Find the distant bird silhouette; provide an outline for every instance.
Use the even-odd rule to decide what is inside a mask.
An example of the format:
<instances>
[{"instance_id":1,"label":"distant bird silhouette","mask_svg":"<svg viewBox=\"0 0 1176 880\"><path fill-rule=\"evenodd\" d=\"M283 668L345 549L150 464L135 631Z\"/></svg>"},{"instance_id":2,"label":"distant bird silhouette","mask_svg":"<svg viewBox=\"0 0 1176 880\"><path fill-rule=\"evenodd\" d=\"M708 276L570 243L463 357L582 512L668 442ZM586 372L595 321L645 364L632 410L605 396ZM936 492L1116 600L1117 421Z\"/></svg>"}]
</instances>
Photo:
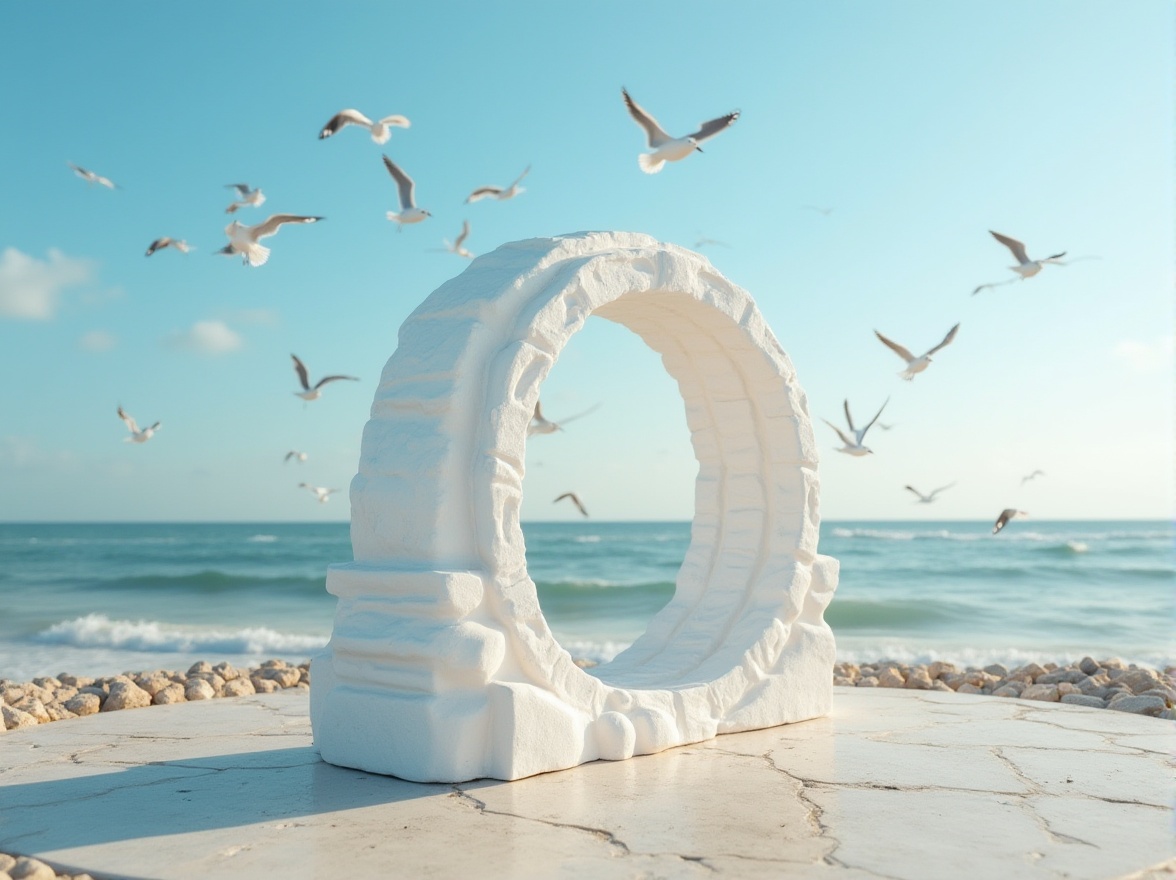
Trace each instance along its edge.
<instances>
[{"instance_id":1,"label":"distant bird silhouette","mask_svg":"<svg viewBox=\"0 0 1176 880\"><path fill-rule=\"evenodd\" d=\"M915 357L908 349L894 342L875 330L876 336L888 347L906 361L907 367L898 374L905 380L911 381L916 374L926 369L931 363L931 355L945 347L953 341L961 324L957 323L950 330L941 342L919 357Z\"/></svg>"},{"instance_id":2,"label":"distant bird silhouette","mask_svg":"<svg viewBox=\"0 0 1176 880\"><path fill-rule=\"evenodd\" d=\"M303 389L301 392L293 392L305 401L312 401L320 398L322 393L321 388L328 383L339 380L360 381L355 377L340 375L332 375L322 378L311 388L306 367L296 355L291 354L295 370Z\"/></svg>"},{"instance_id":3,"label":"distant bird silhouette","mask_svg":"<svg viewBox=\"0 0 1176 880\"><path fill-rule=\"evenodd\" d=\"M873 450L863 445L865 435L881 414L888 402L888 398L871 421L861 429L855 429L847 399L844 402L844 410L850 432L854 435L852 440L839 428L827 420L823 419L838 435L846 446L836 450L857 457L873 454Z\"/></svg>"},{"instance_id":4,"label":"distant bird silhouette","mask_svg":"<svg viewBox=\"0 0 1176 880\"><path fill-rule=\"evenodd\" d=\"M248 184L242 183L226 185L226 188L235 189L238 194L238 200L233 202L225 209L225 213L234 213L242 207L258 207L267 200L260 188L250 188Z\"/></svg>"},{"instance_id":5,"label":"distant bird silhouette","mask_svg":"<svg viewBox=\"0 0 1176 880\"><path fill-rule=\"evenodd\" d=\"M308 458L308 453L292 450L284 456L284 463L288 463L292 459L293 459L300 463L304 463Z\"/></svg>"},{"instance_id":6,"label":"distant bird silhouette","mask_svg":"<svg viewBox=\"0 0 1176 880\"><path fill-rule=\"evenodd\" d=\"M994 535L1001 531L1011 519L1025 518L1030 515L1026 512L1010 508L1002 511L995 523L993 527L992 534Z\"/></svg>"},{"instance_id":7,"label":"distant bird silhouette","mask_svg":"<svg viewBox=\"0 0 1176 880\"><path fill-rule=\"evenodd\" d=\"M124 438L124 442L129 442L139 444L145 443L151 439L155 432L161 428L161 422L158 421L148 427L141 429L138 426L134 418L127 414L120 405L117 409L117 413L120 419L123 420L130 432L131 436Z\"/></svg>"},{"instance_id":8,"label":"distant bird silhouette","mask_svg":"<svg viewBox=\"0 0 1176 880\"><path fill-rule=\"evenodd\" d=\"M1045 475L1045 471L1039 469L1021 478L1021 484L1022 486L1026 483L1035 479L1036 477Z\"/></svg>"},{"instance_id":9,"label":"distant bird silhouette","mask_svg":"<svg viewBox=\"0 0 1176 880\"><path fill-rule=\"evenodd\" d=\"M304 488L314 493L319 503L327 503L330 495L338 492L338 489L312 486L304 482L298 484L300 488Z\"/></svg>"},{"instance_id":10,"label":"distant bird silhouette","mask_svg":"<svg viewBox=\"0 0 1176 880\"><path fill-rule=\"evenodd\" d=\"M919 497L917 503L929 504L935 501L937 495L956 485L952 483L934 490L926 496L910 485L903 487Z\"/></svg>"},{"instance_id":11,"label":"distant bird silhouette","mask_svg":"<svg viewBox=\"0 0 1176 880\"><path fill-rule=\"evenodd\" d=\"M1047 263L1058 263L1061 257L1065 256L1066 252L1062 252L1040 260L1031 260L1027 255L1025 245L1020 241L990 230L990 234L999 242L1007 247L1018 262L1017 266L1009 267L1023 280L1033 277L1041 271ZM980 285L972 291L972 296L984 289L1002 286L1017 279L1010 279L1007 281Z\"/></svg>"},{"instance_id":12,"label":"distant bird silhouette","mask_svg":"<svg viewBox=\"0 0 1176 880\"><path fill-rule=\"evenodd\" d=\"M107 178L87 169L72 163L67 163L77 176L91 184L98 184L112 190L120 188L114 182Z\"/></svg>"},{"instance_id":13,"label":"distant bird silhouette","mask_svg":"<svg viewBox=\"0 0 1176 880\"><path fill-rule=\"evenodd\" d=\"M383 161L386 168L398 186L398 194L401 210L399 214L390 211L386 213L387 219L398 224L398 232L402 231L403 225L418 223L431 216L430 212L415 206L415 182L386 155L383 155Z\"/></svg>"},{"instance_id":14,"label":"distant bird silhouette","mask_svg":"<svg viewBox=\"0 0 1176 880\"><path fill-rule=\"evenodd\" d=\"M570 498L581 514L585 517L589 516L588 512L575 493L568 492L560 495L554 499L553 503L557 503L566 498Z\"/></svg>"},{"instance_id":15,"label":"distant bird silhouette","mask_svg":"<svg viewBox=\"0 0 1176 880\"><path fill-rule=\"evenodd\" d=\"M549 434L563 430L562 425L568 423L591 413L600 407L599 403L586 410L562 420L558 423L548 420L542 414L541 405L538 400L527 432L528 437L534 434Z\"/></svg>"},{"instance_id":16,"label":"distant bird silhouette","mask_svg":"<svg viewBox=\"0 0 1176 880\"><path fill-rule=\"evenodd\" d=\"M485 186L474 189L465 200L466 204L472 203L487 198L493 198L500 201L512 199L526 190L518 185L527 175L532 168L529 164L509 187Z\"/></svg>"},{"instance_id":17,"label":"distant bird silhouette","mask_svg":"<svg viewBox=\"0 0 1176 880\"><path fill-rule=\"evenodd\" d=\"M158 251L166 248L171 247L185 254L191 250L191 246L186 241L169 237L162 237L153 241L148 247L145 256L149 257Z\"/></svg>"}]
</instances>

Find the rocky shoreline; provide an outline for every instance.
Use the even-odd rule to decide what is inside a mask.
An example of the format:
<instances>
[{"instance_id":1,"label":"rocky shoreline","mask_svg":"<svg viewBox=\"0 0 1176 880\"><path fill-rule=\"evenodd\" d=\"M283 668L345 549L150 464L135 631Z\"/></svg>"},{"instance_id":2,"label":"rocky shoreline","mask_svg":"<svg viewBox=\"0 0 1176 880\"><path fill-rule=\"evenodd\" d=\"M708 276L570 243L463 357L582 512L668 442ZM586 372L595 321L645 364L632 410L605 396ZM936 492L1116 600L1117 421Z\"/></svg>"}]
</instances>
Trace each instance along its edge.
<instances>
[{"instance_id":1,"label":"rocky shoreline","mask_svg":"<svg viewBox=\"0 0 1176 880\"><path fill-rule=\"evenodd\" d=\"M1111 658L1097 661L1089 656L1069 665L1031 663L1012 669L996 663L982 668L971 666L960 668L954 663L938 661L927 664L909 665L886 660L867 664L836 663L834 667L834 684L840 686L901 688L945 691L1068 704L1126 712L1171 720L1176 718L1176 667L1170 666L1161 671Z\"/></svg>"},{"instance_id":2,"label":"rocky shoreline","mask_svg":"<svg viewBox=\"0 0 1176 880\"><path fill-rule=\"evenodd\" d=\"M907 664L886 660L865 664L837 663L833 670L833 683L839 686L882 687L946 691L1061 703L1114 710L1167 719L1176 719L1176 666L1157 670L1111 658L1097 661L1089 657L1070 665L1032 663L1011 669L997 663L981 668L940 661L925 664ZM293 664L273 658L254 668L238 669L225 662L213 665L201 660L186 671L158 670L94 678L63 673L23 683L0 679L0 713L5 731L104 712L291 689L306 690L310 687L309 663Z\"/></svg>"}]
</instances>

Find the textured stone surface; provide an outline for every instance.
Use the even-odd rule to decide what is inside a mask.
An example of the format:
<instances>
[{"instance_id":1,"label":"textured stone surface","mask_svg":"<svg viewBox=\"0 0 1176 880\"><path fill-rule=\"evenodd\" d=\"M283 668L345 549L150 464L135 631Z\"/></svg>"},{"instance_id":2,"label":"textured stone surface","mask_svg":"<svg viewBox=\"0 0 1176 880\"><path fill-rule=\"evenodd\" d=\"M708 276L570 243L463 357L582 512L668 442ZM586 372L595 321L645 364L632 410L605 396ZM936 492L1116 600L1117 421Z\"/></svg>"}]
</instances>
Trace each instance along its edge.
<instances>
[{"instance_id":1,"label":"textured stone surface","mask_svg":"<svg viewBox=\"0 0 1176 880\"><path fill-rule=\"evenodd\" d=\"M719 275L703 256L633 233L583 233L504 245L434 292L405 321L376 393L351 491L353 562L330 567L326 588L339 598L331 643L314 664L311 712L318 746L330 762L422 781L457 781L486 776L512 780L601 758L622 759L728 733L818 717L830 707L834 644L823 614L837 583L837 562L817 555L817 453L806 402L789 360L748 294ZM519 519L527 432L543 380L568 341L593 314L629 327L657 352L681 391L699 469L691 543L676 580L675 594L638 640L611 662L585 671L556 643L544 619L527 569Z\"/></svg>"},{"instance_id":2,"label":"textured stone surface","mask_svg":"<svg viewBox=\"0 0 1176 880\"><path fill-rule=\"evenodd\" d=\"M1174 856L1170 826L1172 725L1153 718L1072 706L918 690L837 688L830 715L802 723L726 736L622 763L598 762L505 784L487 780L457 785L417 784L323 764L312 747L306 697L295 691L100 715L7 733L0 743L0 843L20 841L21 852L75 872L172 880L237 880L242 877L367 877L592 878L801 878L805 880L940 880L945 877L1014 880L1102 880L1135 876Z\"/></svg>"}]
</instances>

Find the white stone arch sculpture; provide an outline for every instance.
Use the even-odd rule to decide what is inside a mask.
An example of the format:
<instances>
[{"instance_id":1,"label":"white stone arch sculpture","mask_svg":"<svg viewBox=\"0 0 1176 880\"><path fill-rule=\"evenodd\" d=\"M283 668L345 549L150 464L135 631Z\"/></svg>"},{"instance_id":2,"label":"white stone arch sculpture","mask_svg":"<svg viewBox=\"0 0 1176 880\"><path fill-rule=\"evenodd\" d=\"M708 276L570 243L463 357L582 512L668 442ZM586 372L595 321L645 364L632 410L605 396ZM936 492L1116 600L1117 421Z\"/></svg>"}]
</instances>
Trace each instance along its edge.
<instances>
[{"instance_id":1,"label":"white stone arch sculpture","mask_svg":"<svg viewBox=\"0 0 1176 880\"><path fill-rule=\"evenodd\" d=\"M817 455L806 402L789 361L748 294L719 275L703 256L635 233L584 233L503 245L433 292L405 322L376 394L351 490L353 562L330 566L326 588L339 599L331 642L312 667L311 714L316 745L327 762L423 782L457 782L485 776L508 780L600 759L618 760L738 731L815 718L830 708L834 640L822 616L837 583L837 560L818 555ZM691 541L671 600L630 648L591 674L577 667L552 636L527 573L520 519L526 432L543 380L568 340L592 313L628 326L658 353L681 390L699 470Z\"/></svg>"}]
</instances>

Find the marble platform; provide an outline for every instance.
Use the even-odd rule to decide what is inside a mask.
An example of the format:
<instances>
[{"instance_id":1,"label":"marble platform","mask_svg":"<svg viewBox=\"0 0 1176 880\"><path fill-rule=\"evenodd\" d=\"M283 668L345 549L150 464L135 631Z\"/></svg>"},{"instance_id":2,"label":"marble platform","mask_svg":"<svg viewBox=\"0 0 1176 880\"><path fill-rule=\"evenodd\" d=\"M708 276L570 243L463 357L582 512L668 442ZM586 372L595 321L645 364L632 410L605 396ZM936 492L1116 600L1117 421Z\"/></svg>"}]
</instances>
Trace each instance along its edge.
<instances>
[{"instance_id":1,"label":"marble platform","mask_svg":"<svg viewBox=\"0 0 1176 880\"><path fill-rule=\"evenodd\" d=\"M831 716L767 730L736 734L624 762L600 762L509 783L482 781L457 785L416 784L323 764L312 747L306 696L282 693L116 712L0 734L0 851L33 855L61 868L90 871L95 877L182 878L476 877L481 878L861 878L1096 878L1173 876L1171 753L1176 740L1171 722L1102 710L937 692L836 688Z\"/></svg>"}]
</instances>

